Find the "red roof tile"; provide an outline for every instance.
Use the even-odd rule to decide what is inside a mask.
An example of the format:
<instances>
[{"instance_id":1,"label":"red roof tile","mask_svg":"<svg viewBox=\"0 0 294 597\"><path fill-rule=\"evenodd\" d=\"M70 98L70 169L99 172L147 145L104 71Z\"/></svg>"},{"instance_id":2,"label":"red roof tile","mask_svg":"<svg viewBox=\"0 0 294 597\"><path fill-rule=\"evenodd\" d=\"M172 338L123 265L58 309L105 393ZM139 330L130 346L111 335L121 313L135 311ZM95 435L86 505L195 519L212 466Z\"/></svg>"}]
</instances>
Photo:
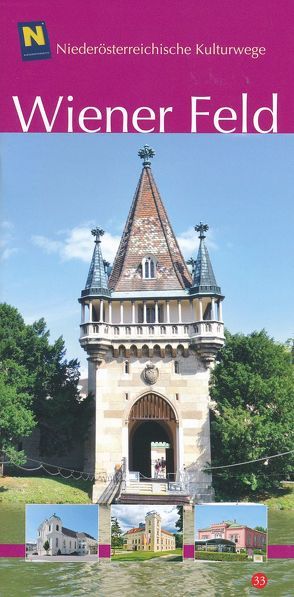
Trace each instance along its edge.
<instances>
[{"instance_id":1,"label":"red roof tile","mask_svg":"<svg viewBox=\"0 0 294 597\"><path fill-rule=\"evenodd\" d=\"M170 290L183 289L191 286L192 280L174 234L150 168L143 168L119 247L114 262L109 281L109 287L115 291L150 290ZM141 268L142 260L147 254L155 257L157 263L155 279L143 279Z\"/></svg>"}]
</instances>

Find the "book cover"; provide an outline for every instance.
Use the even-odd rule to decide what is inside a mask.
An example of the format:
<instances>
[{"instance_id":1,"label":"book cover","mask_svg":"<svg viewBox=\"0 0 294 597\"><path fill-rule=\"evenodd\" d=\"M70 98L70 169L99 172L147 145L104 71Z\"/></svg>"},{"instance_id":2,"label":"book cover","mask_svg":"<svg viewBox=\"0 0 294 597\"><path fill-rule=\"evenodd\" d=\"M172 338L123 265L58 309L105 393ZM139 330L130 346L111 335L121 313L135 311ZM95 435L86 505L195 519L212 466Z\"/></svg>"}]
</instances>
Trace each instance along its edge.
<instances>
[{"instance_id":1,"label":"book cover","mask_svg":"<svg viewBox=\"0 0 294 597\"><path fill-rule=\"evenodd\" d=\"M274 595L291 595L293 503L293 341L291 293L293 289L293 4L287 0L282 3L189 0L153 2L51 2L4 2L1 21L1 89L0 132L2 171L1 241L0 422L0 565L3 576L1 595L136 594L143 590L152 594L253 594L259 589Z\"/></svg>"}]
</instances>

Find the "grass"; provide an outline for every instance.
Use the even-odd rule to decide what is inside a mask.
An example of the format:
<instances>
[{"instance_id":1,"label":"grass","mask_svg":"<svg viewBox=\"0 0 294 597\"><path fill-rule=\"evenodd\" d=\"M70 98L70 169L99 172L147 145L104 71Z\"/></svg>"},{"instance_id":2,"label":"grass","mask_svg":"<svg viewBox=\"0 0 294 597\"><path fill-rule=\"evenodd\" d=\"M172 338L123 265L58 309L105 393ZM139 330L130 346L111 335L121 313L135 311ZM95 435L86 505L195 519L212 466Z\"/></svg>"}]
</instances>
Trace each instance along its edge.
<instances>
[{"instance_id":1,"label":"grass","mask_svg":"<svg viewBox=\"0 0 294 597\"><path fill-rule=\"evenodd\" d=\"M179 548L174 550L165 552L137 551L117 551L114 555L110 556L112 561L140 561L147 560L169 556L174 556L173 558L174 562L176 560L182 561L182 550L183 549Z\"/></svg>"},{"instance_id":2,"label":"grass","mask_svg":"<svg viewBox=\"0 0 294 597\"><path fill-rule=\"evenodd\" d=\"M275 495L272 496L260 501L266 505L271 509L288 510L294 510L294 484L290 484L284 483L280 490L277 491Z\"/></svg>"},{"instance_id":3,"label":"grass","mask_svg":"<svg viewBox=\"0 0 294 597\"><path fill-rule=\"evenodd\" d=\"M0 503L67 503L91 503L92 482L80 480L47 477L45 476L21 476L7 476L0 478ZM260 497L257 501L266 505L271 509L280 510L294 510L294 484L290 484L284 483L281 487L274 495L270 496ZM249 501L253 501L251 497Z\"/></svg>"},{"instance_id":4,"label":"grass","mask_svg":"<svg viewBox=\"0 0 294 597\"><path fill-rule=\"evenodd\" d=\"M294 483L282 482L280 487L271 494L253 496L252 494L245 496L241 497L238 501L246 503L247 501L252 502L260 503L266 505L271 509L278 510L294 510ZM224 497L220 500L220 496L216 495L216 500L219 504L223 501L230 501L234 502L238 499L235 495L231 500L228 495L226 500Z\"/></svg>"},{"instance_id":5,"label":"grass","mask_svg":"<svg viewBox=\"0 0 294 597\"><path fill-rule=\"evenodd\" d=\"M92 483L88 481L70 479L66 480L61 478L58 479L54 478L31 476L19 476L17 477L6 477L0 478L0 504L17 503L67 503L78 504L91 503L91 493Z\"/></svg>"}]
</instances>

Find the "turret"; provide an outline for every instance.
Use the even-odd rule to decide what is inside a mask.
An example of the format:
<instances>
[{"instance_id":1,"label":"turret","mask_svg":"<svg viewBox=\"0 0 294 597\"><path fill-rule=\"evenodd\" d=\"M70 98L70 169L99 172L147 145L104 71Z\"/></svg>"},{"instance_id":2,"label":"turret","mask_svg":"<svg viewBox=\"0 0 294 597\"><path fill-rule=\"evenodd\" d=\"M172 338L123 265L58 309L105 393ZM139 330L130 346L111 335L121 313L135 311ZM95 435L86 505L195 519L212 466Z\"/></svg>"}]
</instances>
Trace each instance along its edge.
<instances>
[{"instance_id":1,"label":"turret","mask_svg":"<svg viewBox=\"0 0 294 597\"><path fill-rule=\"evenodd\" d=\"M90 231L95 238L95 244L86 284L79 300L82 306L81 323L81 335L80 342L83 348L91 355L95 352L95 356L99 357L99 353L104 354L109 347L109 343L105 337L105 328L99 325L105 321L105 317L106 301L111 297L111 292L108 287L108 273L109 263L103 259L101 248L101 237L105 234L101 228L97 227Z\"/></svg>"},{"instance_id":2,"label":"turret","mask_svg":"<svg viewBox=\"0 0 294 597\"><path fill-rule=\"evenodd\" d=\"M202 359L209 365L215 358L216 354L224 343L224 337L222 315L222 301L224 297L221 293L221 289L217 284L216 280L205 241L205 233L209 229L208 225L201 222L194 227L199 234L200 243L196 260L192 258L188 262L192 267L192 285L190 289L190 296L198 299L198 320L194 325L194 332L191 337L191 344L195 346Z\"/></svg>"}]
</instances>

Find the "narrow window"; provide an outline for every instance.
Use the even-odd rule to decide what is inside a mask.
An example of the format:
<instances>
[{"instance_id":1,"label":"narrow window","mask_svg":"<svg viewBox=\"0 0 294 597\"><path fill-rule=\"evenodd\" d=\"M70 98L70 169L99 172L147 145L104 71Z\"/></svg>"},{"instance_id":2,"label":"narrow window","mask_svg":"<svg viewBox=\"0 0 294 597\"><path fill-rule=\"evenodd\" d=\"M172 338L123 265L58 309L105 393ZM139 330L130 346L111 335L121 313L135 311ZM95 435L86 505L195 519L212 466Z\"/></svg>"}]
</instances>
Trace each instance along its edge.
<instances>
[{"instance_id":1,"label":"narrow window","mask_svg":"<svg viewBox=\"0 0 294 597\"><path fill-rule=\"evenodd\" d=\"M150 278L155 278L155 267L154 260L150 259L149 261L150 267Z\"/></svg>"},{"instance_id":2,"label":"narrow window","mask_svg":"<svg viewBox=\"0 0 294 597\"><path fill-rule=\"evenodd\" d=\"M174 372L177 374L179 374L180 370L179 372L179 363L180 362L176 361L174 363Z\"/></svg>"},{"instance_id":3,"label":"narrow window","mask_svg":"<svg viewBox=\"0 0 294 597\"><path fill-rule=\"evenodd\" d=\"M124 366L124 372L127 374L129 374L129 361L125 361Z\"/></svg>"},{"instance_id":4,"label":"narrow window","mask_svg":"<svg viewBox=\"0 0 294 597\"><path fill-rule=\"evenodd\" d=\"M154 279L156 276L156 262L154 258L149 256L144 258L142 262L142 267L143 277L146 279Z\"/></svg>"},{"instance_id":5,"label":"narrow window","mask_svg":"<svg viewBox=\"0 0 294 597\"><path fill-rule=\"evenodd\" d=\"M155 323L155 307L153 306L148 306L146 310L147 319L147 323Z\"/></svg>"}]
</instances>

